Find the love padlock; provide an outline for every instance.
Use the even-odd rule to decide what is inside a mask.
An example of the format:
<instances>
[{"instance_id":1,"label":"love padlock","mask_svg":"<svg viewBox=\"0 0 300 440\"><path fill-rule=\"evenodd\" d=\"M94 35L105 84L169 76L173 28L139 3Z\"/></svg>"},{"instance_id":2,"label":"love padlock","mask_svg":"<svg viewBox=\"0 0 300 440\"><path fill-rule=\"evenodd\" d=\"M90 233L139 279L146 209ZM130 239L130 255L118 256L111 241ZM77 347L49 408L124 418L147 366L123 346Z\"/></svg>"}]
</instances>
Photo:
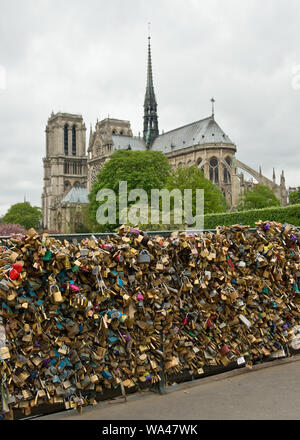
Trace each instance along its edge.
<instances>
[{"instance_id":1,"label":"love padlock","mask_svg":"<svg viewBox=\"0 0 300 440\"><path fill-rule=\"evenodd\" d=\"M19 263L14 263L12 267L19 273L23 270L23 266Z\"/></svg>"},{"instance_id":2,"label":"love padlock","mask_svg":"<svg viewBox=\"0 0 300 440\"><path fill-rule=\"evenodd\" d=\"M10 270L9 276L11 280L16 280L20 278L20 276L19 272L15 269L14 268Z\"/></svg>"},{"instance_id":3,"label":"love padlock","mask_svg":"<svg viewBox=\"0 0 300 440\"><path fill-rule=\"evenodd\" d=\"M59 303L63 302L63 298L59 289L58 285L56 284L50 286L50 294L51 300L55 303ZM55 288L55 292L54 290Z\"/></svg>"},{"instance_id":4,"label":"love padlock","mask_svg":"<svg viewBox=\"0 0 300 440\"><path fill-rule=\"evenodd\" d=\"M230 351L230 350L227 345L223 345L220 351L220 353L222 356L226 356Z\"/></svg>"},{"instance_id":5,"label":"love padlock","mask_svg":"<svg viewBox=\"0 0 300 440\"><path fill-rule=\"evenodd\" d=\"M147 250L143 249L139 254L138 258L138 262L142 264L149 264L151 260L151 258L149 252Z\"/></svg>"}]
</instances>

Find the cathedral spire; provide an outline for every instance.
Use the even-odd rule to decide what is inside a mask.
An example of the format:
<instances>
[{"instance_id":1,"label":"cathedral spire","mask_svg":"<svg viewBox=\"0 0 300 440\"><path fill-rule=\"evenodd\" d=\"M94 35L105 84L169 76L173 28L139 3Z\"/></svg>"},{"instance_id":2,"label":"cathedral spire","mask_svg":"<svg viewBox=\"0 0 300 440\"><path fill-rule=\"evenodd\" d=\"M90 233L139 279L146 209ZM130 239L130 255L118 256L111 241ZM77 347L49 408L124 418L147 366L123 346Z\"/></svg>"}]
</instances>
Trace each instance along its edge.
<instances>
[{"instance_id":1,"label":"cathedral spire","mask_svg":"<svg viewBox=\"0 0 300 440\"><path fill-rule=\"evenodd\" d=\"M151 50L151 46L150 42L151 38L149 34L148 39L148 55L147 78L147 83L144 104L144 122L143 137L146 143L147 148L150 148L154 140L159 134L158 126L157 105L156 99L154 91L152 69Z\"/></svg>"},{"instance_id":2,"label":"cathedral spire","mask_svg":"<svg viewBox=\"0 0 300 440\"><path fill-rule=\"evenodd\" d=\"M212 106L212 118L214 118L214 106L215 100L212 96L211 100Z\"/></svg>"}]
</instances>

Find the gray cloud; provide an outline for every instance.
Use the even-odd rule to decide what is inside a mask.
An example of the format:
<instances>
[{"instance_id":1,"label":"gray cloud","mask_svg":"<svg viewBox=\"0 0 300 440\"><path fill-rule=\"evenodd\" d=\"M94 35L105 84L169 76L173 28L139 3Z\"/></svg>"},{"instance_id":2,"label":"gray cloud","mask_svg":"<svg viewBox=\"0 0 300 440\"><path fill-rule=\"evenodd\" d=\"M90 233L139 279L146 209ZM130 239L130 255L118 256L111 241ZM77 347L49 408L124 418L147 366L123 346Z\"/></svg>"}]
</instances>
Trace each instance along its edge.
<instances>
[{"instance_id":1,"label":"gray cloud","mask_svg":"<svg viewBox=\"0 0 300 440\"><path fill-rule=\"evenodd\" d=\"M147 22L152 21L152 47L154 82L158 103L160 129L169 130L210 115L210 96L216 99L216 120L237 145L237 157L257 170L260 164L264 173L271 178L273 166L278 174L284 169L288 186L300 185L299 160L299 115L300 91L292 87L293 67L300 65L299 6L298 1L248 0L241 2L235 0L203 2L199 0L113 1L47 0L13 0L8 3L0 0L0 65L6 69L7 89L0 91L0 128L1 174L0 214L4 214L11 204L23 201L24 195L32 204L39 205L42 189L42 160L45 150L45 125L52 110L82 114L87 125L107 116L130 120L135 135L142 130L143 102L146 78L147 37Z\"/></svg>"}]
</instances>

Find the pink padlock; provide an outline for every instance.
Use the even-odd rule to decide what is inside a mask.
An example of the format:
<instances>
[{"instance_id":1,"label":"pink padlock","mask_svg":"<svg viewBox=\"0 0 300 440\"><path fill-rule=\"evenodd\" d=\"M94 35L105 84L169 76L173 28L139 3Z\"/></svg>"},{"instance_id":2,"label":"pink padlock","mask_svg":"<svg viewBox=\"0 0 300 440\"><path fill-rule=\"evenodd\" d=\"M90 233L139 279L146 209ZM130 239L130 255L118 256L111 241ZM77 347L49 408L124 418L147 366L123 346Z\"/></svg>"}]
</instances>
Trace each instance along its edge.
<instances>
[{"instance_id":1,"label":"pink padlock","mask_svg":"<svg viewBox=\"0 0 300 440\"><path fill-rule=\"evenodd\" d=\"M139 293L138 295L137 293L137 300L139 301L143 301L144 300L144 296L143 295Z\"/></svg>"},{"instance_id":2,"label":"pink padlock","mask_svg":"<svg viewBox=\"0 0 300 440\"><path fill-rule=\"evenodd\" d=\"M72 289L74 291L79 291L79 287L73 284L71 284L69 285L70 289Z\"/></svg>"}]
</instances>

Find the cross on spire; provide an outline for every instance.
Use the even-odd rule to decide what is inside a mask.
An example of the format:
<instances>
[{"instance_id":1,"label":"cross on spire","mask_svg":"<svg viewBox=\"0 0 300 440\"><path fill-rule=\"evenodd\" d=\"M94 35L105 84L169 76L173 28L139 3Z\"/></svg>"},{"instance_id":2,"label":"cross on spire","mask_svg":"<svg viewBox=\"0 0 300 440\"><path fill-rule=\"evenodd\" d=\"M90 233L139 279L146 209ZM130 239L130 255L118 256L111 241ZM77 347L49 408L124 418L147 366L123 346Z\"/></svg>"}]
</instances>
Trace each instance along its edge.
<instances>
[{"instance_id":1,"label":"cross on spire","mask_svg":"<svg viewBox=\"0 0 300 440\"><path fill-rule=\"evenodd\" d=\"M215 100L212 96L211 100L212 106L212 117L214 117L214 106Z\"/></svg>"}]
</instances>

